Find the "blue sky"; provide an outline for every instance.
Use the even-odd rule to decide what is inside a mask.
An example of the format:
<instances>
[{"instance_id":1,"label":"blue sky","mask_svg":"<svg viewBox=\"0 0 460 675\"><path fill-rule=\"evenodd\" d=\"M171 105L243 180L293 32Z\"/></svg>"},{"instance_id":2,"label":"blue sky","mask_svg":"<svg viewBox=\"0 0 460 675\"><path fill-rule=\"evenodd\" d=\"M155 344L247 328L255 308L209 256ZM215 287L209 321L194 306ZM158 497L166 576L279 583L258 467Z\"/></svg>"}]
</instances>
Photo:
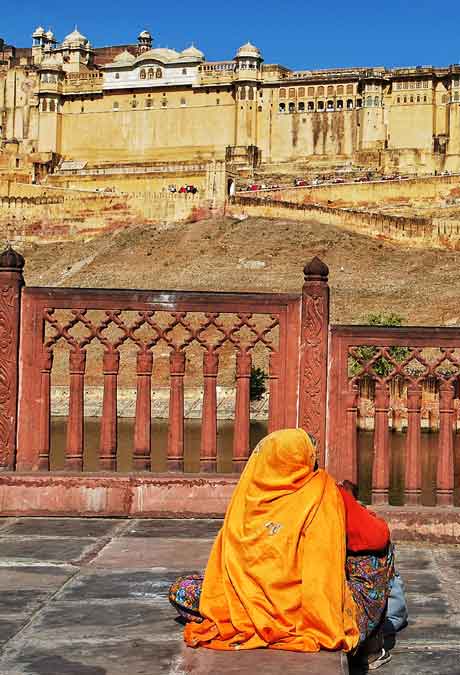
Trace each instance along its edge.
<instances>
[{"instance_id":1,"label":"blue sky","mask_svg":"<svg viewBox=\"0 0 460 675\"><path fill-rule=\"evenodd\" d=\"M183 49L193 41L205 54L208 60L231 59L237 47L249 40L261 49L266 62L281 63L292 68L312 68L367 65L446 65L460 62L460 1L406 0L379 2L361 0L314 2L301 0L278 2L271 0L250 2L238 0L219 2L208 0L193 1L155 2L143 0L122 3L116 0L81 0L77 3L64 0L30 1L3 0L0 21L0 37L17 46L30 46L32 30L39 24L52 28L60 40L77 25L95 46L135 42L139 30L147 28L152 32L156 46Z\"/></svg>"}]
</instances>

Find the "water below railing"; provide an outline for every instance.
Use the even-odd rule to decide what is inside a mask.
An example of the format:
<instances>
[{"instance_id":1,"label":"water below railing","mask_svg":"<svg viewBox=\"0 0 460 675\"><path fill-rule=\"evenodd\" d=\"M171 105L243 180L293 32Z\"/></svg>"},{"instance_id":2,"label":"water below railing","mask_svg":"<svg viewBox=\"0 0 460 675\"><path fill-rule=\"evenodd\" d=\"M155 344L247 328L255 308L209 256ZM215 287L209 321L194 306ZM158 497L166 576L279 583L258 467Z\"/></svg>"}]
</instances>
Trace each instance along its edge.
<instances>
[{"instance_id":1,"label":"water below railing","mask_svg":"<svg viewBox=\"0 0 460 675\"><path fill-rule=\"evenodd\" d=\"M422 504L428 506L436 505L435 489L438 442L438 433L426 432L421 434L422 488ZM404 460L407 434L393 431L390 435L390 481L389 502L393 505L403 505L404 475ZM358 464L360 499L366 503L370 503L372 473L373 433L368 431L358 431ZM184 436L185 442L184 473L198 473L200 469L201 420L187 419L185 423ZM134 427L134 420L130 418L121 418L118 422L118 441L117 462L118 472L130 472L132 468L132 454ZM152 444L152 472L165 472L168 434L168 420L155 418L152 422L151 440ZM234 423L230 420L218 421L217 446L217 471L221 473L232 473L232 448ZM52 417L50 462L52 471L64 470L66 437L66 417ZM98 471L98 449L101 417L85 419L85 445L84 462L85 472ZM455 438L455 489L454 493L455 505L460 503L460 433ZM251 449L267 434L267 421L252 421L250 428Z\"/></svg>"}]
</instances>

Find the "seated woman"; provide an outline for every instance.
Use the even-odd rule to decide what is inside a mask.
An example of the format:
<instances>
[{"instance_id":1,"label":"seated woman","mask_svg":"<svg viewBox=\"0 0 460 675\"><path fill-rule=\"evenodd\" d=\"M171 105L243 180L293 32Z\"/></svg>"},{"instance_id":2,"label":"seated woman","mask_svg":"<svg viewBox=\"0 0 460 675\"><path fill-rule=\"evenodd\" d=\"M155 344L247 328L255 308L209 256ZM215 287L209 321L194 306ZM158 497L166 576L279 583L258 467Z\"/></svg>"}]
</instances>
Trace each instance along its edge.
<instances>
[{"instance_id":1,"label":"seated woman","mask_svg":"<svg viewBox=\"0 0 460 675\"><path fill-rule=\"evenodd\" d=\"M289 429L272 433L260 442L252 454L234 492L221 530L213 546L203 580L199 575L180 579L170 588L170 600L188 622L183 633L186 643L193 647L201 646L221 650L265 648L306 652L315 652L321 649L353 651L365 633L360 630L359 606L353 598L352 589L346 580L346 515L344 501L332 477L324 470L317 470L315 447L310 437L301 429Z\"/></svg>"},{"instance_id":2,"label":"seated woman","mask_svg":"<svg viewBox=\"0 0 460 675\"><path fill-rule=\"evenodd\" d=\"M384 650L384 629L387 604L390 596L394 571L394 554L393 547L390 543L390 533L386 522L357 501L357 487L349 481L343 481L338 487L344 502L346 515L347 555L346 567L348 580L357 609L357 617L360 634L360 646L357 657L365 662L369 670L375 670L389 661L392 655Z\"/></svg>"}]
</instances>

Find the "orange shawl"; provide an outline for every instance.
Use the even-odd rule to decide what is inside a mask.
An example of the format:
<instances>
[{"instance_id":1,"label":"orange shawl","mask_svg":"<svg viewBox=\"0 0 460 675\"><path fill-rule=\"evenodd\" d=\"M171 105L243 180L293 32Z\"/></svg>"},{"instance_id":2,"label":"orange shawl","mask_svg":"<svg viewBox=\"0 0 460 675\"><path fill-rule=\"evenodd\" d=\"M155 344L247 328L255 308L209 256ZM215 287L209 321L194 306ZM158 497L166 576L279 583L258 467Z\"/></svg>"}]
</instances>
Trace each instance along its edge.
<instances>
[{"instance_id":1,"label":"orange shawl","mask_svg":"<svg viewBox=\"0 0 460 675\"><path fill-rule=\"evenodd\" d=\"M200 612L206 619L201 623L192 622L185 627L184 638L189 646L202 646L220 650L264 647L314 653L321 649L349 651L356 646L359 636L355 618L355 608L345 577L345 518L343 501L333 480L325 470L313 471L315 451L307 434L301 428L273 432L256 447L236 487L221 530L213 546L206 570L200 604Z\"/></svg>"}]
</instances>

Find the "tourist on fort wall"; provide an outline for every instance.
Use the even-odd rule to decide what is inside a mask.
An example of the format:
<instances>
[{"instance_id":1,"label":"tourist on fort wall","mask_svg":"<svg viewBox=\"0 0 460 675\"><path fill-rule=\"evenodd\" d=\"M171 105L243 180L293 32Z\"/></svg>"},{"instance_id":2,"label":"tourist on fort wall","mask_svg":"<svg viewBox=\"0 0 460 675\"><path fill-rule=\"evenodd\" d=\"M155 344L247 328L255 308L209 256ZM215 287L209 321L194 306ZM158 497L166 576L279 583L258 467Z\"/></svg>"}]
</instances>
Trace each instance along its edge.
<instances>
[{"instance_id":1,"label":"tourist on fort wall","mask_svg":"<svg viewBox=\"0 0 460 675\"><path fill-rule=\"evenodd\" d=\"M373 540L371 532L360 532L359 523L347 523L344 499L333 478L324 470L318 469L314 439L300 429L289 429L272 433L260 442L253 452L234 491L222 528L213 546L204 576L197 574L180 578L171 586L169 598L187 623L183 636L189 646L225 650L263 648L308 652L316 652L322 649L352 652L372 638L384 615L392 572L392 551L385 522ZM346 547L347 527L351 527L353 538L367 546L368 555L350 563L348 582L346 571ZM375 653L366 648L365 656L370 670L377 668L390 658L379 648Z\"/></svg>"}]
</instances>

